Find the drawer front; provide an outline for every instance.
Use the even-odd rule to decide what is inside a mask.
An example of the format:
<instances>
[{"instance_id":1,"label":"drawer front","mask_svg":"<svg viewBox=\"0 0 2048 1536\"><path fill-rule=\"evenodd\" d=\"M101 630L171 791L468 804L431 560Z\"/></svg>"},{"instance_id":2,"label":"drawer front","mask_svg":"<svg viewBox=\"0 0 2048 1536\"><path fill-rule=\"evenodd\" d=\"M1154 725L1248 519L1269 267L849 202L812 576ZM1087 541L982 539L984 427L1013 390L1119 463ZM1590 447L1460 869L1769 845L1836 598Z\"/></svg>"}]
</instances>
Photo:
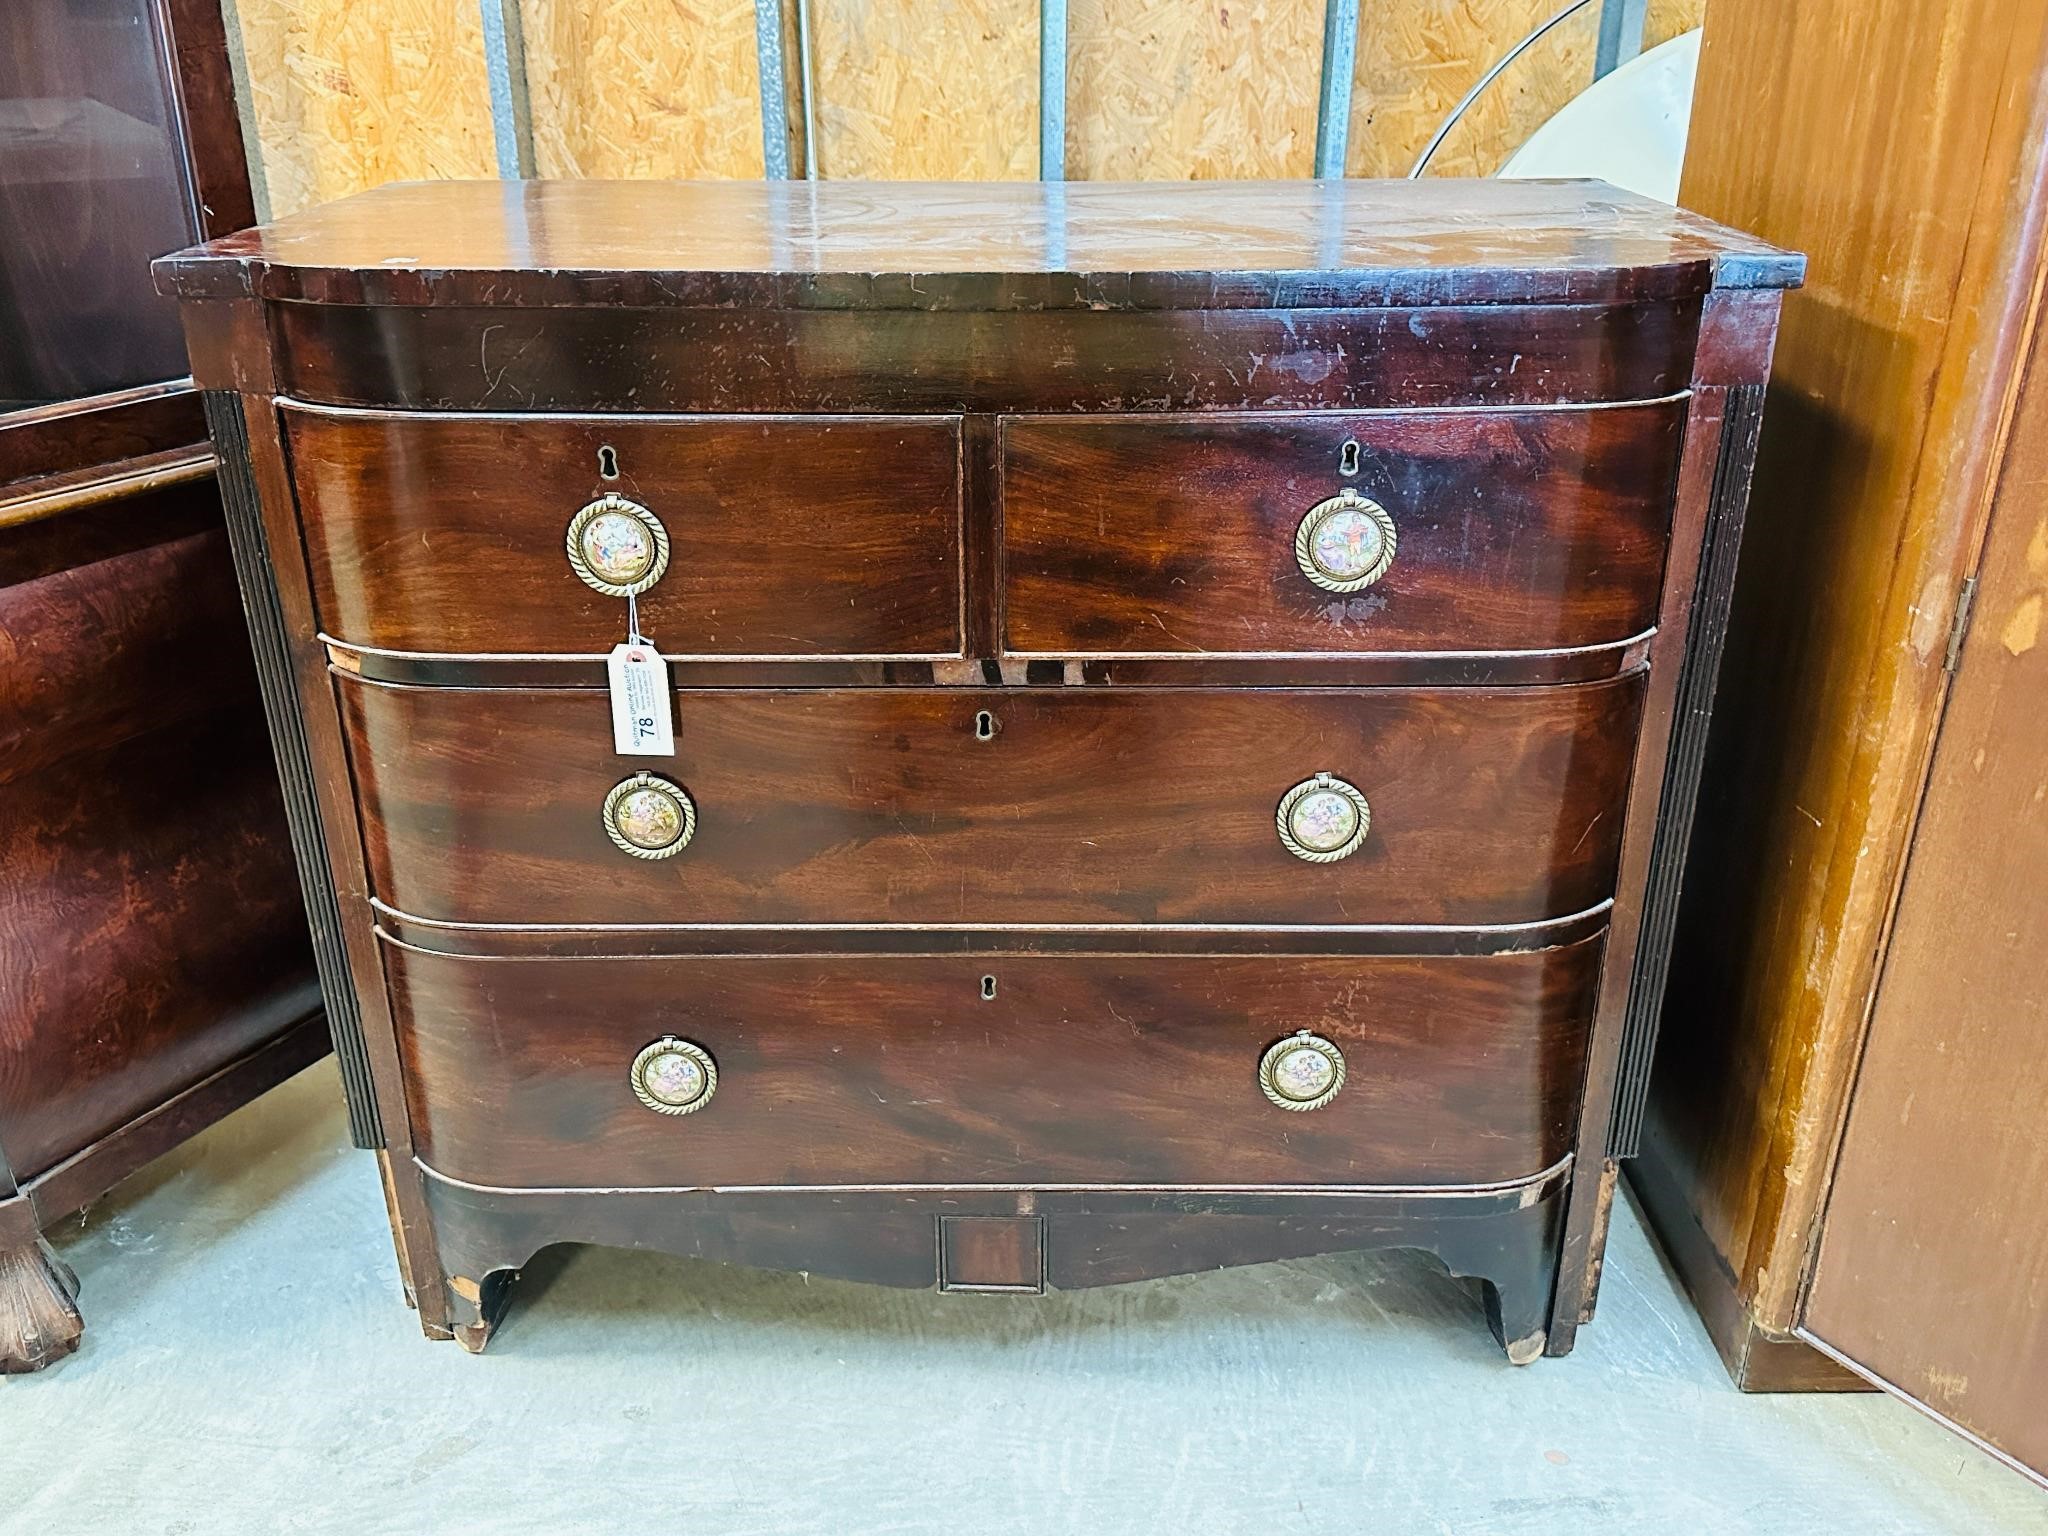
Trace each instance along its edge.
<instances>
[{"instance_id":1,"label":"drawer front","mask_svg":"<svg viewBox=\"0 0 2048 1536\"><path fill-rule=\"evenodd\" d=\"M676 700L674 759L615 757L606 695L590 690L428 689L340 682L375 893L419 918L485 923L1484 924L1529 922L1589 910L1612 894L1642 673L1605 682L1558 688L1355 690L1062 689L682 690ZM1284 848L1275 821L1282 796L1325 771L1363 793L1371 816L1363 844L1336 862L1306 862ZM600 815L610 790L642 768L679 784L693 800L695 836L672 857L643 859L615 847Z\"/></svg>"},{"instance_id":2,"label":"drawer front","mask_svg":"<svg viewBox=\"0 0 2048 1536\"><path fill-rule=\"evenodd\" d=\"M1542 1171L1570 1150L1601 944L1598 936L1564 948L1487 957L905 956L474 959L385 946L417 1150L438 1172L483 1184L570 1187L1043 1183L1429 1185L1507 1181ZM1275 1042L1307 1028L1342 1052L1345 1081L1324 1106L1305 1113L1278 1107L1260 1089L1260 1059ZM659 1114L637 1099L630 1077L637 1054L667 1035L700 1047L715 1065L716 1089L689 1114Z\"/></svg>"},{"instance_id":3,"label":"drawer front","mask_svg":"<svg viewBox=\"0 0 2048 1536\"><path fill-rule=\"evenodd\" d=\"M1539 651L1616 643L1650 630L1656 623L1684 406L1676 400L1617 407L1538 410L1280 414L1224 417L1009 418L1002 423L1001 466L1006 579L1006 645L1012 652L1105 655ZM1358 503L1313 513L1348 488L1383 511L1393 551L1382 575L1359 587L1387 533Z\"/></svg>"},{"instance_id":4,"label":"drawer front","mask_svg":"<svg viewBox=\"0 0 2048 1536\"><path fill-rule=\"evenodd\" d=\"M285 407L318 620L327 633L355 645L422 652L580 654L605 652L625 638L626 602L585 582L568 559L571 518L609 492L646 508L669 542L666 570L638 597L641 629L670 654L718 656L958 656L961 651L960 427L956 418L709 418L361 413Z\"/></svg>"}]
</instances>

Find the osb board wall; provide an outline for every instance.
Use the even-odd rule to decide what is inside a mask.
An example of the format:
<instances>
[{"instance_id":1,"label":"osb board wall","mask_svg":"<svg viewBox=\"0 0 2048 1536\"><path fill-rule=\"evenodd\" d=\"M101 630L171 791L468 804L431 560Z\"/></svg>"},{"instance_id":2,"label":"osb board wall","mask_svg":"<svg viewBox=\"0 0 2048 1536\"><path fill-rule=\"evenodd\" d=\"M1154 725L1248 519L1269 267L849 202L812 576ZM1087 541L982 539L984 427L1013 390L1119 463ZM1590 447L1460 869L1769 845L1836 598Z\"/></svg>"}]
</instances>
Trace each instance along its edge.
<instances>
[{"instance_id":1,"label":"osb board wall","mask_svg":"<svg viewBox=\"0 0 2048 1536\"><path fill-rule=\"evenodd\" d=\"M482 66L482 15L473 0L236 0L229 25L239 24L250 114L257 128L270 212L276 215L392 180L494 175L495 165L487 82Z\"/></svg>"},{"instance_id":2,"label":"osb board wall","mask_svg":"<svg viewBox=\"0 0 2048 1536\"><path fill-rule=\"evenodd\" d=\"M1346 165L1348 176L1405 176L1459 101L1496 61L1564 7L1564 0L1400 0L1375 6L1367 0L1360 30ZM1594 2L1554 27L1503 72L1451 131L1429 162L1428 175L1493 175L1508 156L1591 80L1597 42L1600 5ZM1644 46L1653 46L1700 25L1707 0L1654 0L1648 9Z\"/></svg>"},{"instance_id":3,"label":"osb board wall","mask_svg":"<svg viewBox=\"0 0 2048 1536\"><path fill-rule=\"evenodd\" d=\"M839 178L916 179L1028 179L1038 175L1038 0L812 0L808 8L812 42L818 175Z\"/></svg>"},{"instance_id":4,"label":"osb board wall","mask_svg":"<svg viewBox=\"0 0 2048 1536\"><path fill-rule=\"evenodd\" d=\"M250 111L273 215L392 179L495 174L478 0L226 0L243 37ZM1301 177L1312 169L1325 0L1070 0L1066 172L1072 178ZM537 171L554 176L759 176L762 172L753 0L519 0ZM1037 171L1038 0L809 0L818 173L825 176L959 179L1029 177ZM1363 0L1347 174L1403 176L1446 114L1489 66L1566 0ZM1590 80L1598 3L1561 25L1508 70L1432 162L1432 174L1490 174L1523 139ZM1650 43L1697 24L1707 0L1651 0ZM786 27L793 107L801 86L793 26Z\"/></svg>"},{"instance_id":5,"label":"osb board wall","mask_svg":"<svg viewBox=\"0 0 2048 1536\"><path fill-rule=\"evenodd\" d=\"M543 177L758 177L764 172L753 0L520 0L536 171ZM446 0L448 4L475 7L475 0ZM354 0L372 7L385 0Z\"/></svg>"},{"instance_id":6,"label":"osb board wall","mask_svg":"<svg viewBox=\"0 0 2048 1536\"><path fill-rule=\"evenodd\" d=\"M1069 16L1067 175L1074 179L1161 179L1307 176L1313 164L1325 0L1071 0Z\"/></svg>"}]
</instances>

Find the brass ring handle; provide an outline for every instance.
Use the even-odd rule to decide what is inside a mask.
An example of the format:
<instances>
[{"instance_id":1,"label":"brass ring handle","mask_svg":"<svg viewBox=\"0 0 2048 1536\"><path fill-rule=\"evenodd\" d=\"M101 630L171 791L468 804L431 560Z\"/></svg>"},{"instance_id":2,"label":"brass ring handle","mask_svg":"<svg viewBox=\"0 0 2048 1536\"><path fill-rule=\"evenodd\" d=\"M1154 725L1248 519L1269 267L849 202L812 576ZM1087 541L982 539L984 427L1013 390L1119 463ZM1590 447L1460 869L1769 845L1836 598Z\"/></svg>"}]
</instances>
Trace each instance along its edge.
<instances>
[{"instance_id":1,"label":"brass ring handle","mask_svg":"<svg viewBox=\"0 0 2048 1536\"><path fill-rule=\"evenodd\" d=\"M718 1071L710 1054L694 1043L668 1035L644 1047L634 1058L629 1075L634 1094L648 1108L664 1115L690 1114L708 1105L718 1086Z\"/></svg>"},{"instance_id":2,"label":"brass ring handle","mask_svg":"<svg viewBox=\"0 0 2048 1536\"><path fill-rule=\"evenodd\" d=\"M615 493L606 493L579 510L569 522L566 541L568 561L580 580L601 593L617 597L635 596L653 586L666 571L670 553L669 538L662 523L649 508Z\"/></svg>"},{"instance_id":3,"label":"brass ring handle","mask_svg":"<svg viewBox=\"0 0 2048 1536\"><path fill-rule=\"evenodd\" d=\"M1394 560L1398 539L1393 517L1383 505L1349 487L1311 508L1298 525L1295 542L1296 559L1303 573L1316 586L1332 592L1346 593L1366 588L1384 577Z\"/></svg>"},{"instance_id":4,"label":"brass ring handle","mask_svg":"<svg viewBox=\"0 0 2048 1536\"><path fill-rule=\"evenodd\" d=\"M1347 857L1363 845L1371 826L1371 808L1364 794L1351 784L1324 771L1290 788L1281 799L1275 816L1280 843L1294 856L1310 863L1331 863Z\"/></svg>"},{"instance_id":5,"label":"brass ring handle","mask_svg":"<svg viewBox=\"0 0 2048 1536\"><path fill-rule=\"evenodd\" d=\"M642 771L615 785L606 797L601 812L604 829L614 845L627 854L643 859L665 859L681 852L693 838L698 821L694 804L687 792L670 781Z\"/></svg>"},{"instance_id":6,"label":"brass ring handle","mask_svg":"<svg viewBox=\"0 0 2048 1536\"><path fill-rule=\"evenodd\" d=\"M1258 1074L1260 1086L1266 1097L1281 1109L1302 1112L1318 1109L1331 1101L1345 1084L1346 1068L1342 1052L1333 1042L1305 1029L1272 1044L1260 1059Z\"/></svg>"}]
</instances>

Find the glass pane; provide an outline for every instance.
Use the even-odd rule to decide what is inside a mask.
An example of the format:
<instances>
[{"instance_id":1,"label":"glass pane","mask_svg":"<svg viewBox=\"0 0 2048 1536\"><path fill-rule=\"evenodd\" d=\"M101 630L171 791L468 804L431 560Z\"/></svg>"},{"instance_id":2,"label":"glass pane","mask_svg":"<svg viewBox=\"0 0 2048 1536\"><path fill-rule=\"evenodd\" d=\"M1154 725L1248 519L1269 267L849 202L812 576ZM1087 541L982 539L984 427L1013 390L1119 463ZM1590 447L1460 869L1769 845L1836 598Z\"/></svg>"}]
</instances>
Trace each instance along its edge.
<instances>
[{"instance_id":1,"label":"glass pane","mask_svg":"<svg viewBox=\"0 0 2048 1536\"><path fill-rule=\"evenodd\" d=\"M152 293L148 261L197 239L149 0L0 0L0 411L181 377L188 369L174 305Z\"/></svg>"}]
</instances>

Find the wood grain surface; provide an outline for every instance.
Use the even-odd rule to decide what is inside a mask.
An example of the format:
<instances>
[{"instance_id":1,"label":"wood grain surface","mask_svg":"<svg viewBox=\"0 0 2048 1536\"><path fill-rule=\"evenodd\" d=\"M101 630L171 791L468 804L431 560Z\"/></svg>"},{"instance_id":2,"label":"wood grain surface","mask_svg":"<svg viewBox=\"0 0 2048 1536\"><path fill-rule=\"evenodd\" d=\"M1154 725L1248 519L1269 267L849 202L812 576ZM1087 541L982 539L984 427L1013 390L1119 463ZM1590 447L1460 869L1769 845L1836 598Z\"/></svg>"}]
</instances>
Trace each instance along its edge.
<instances>
[{"instance_id":1,"label":"wood grain surface","mask_svg":"<svg viewBox=\"0 0 2048 1536\"><path fill-rule=\"evenodd\" d=\"M1579 411L1153 417L1118 419L1012 418L1000 425L1007 649L1037 653L1348 652L1545 650L1616 642L1655 627L1683 402L1634 407ZM1381 503L1398 530L1394 565L1374 586L1344 595L1316 587L1296 559L1296 531L1309 509L1348 486ZM1358 452L1356 473L1340 470L1346 442Z\"/></svg>"},{"instance_id":2,"label":"wood grain surface","mask_svg":"<svg viewBox=\"0 0 2048 1536\"><path fill-rule=\"evenodd\" d=\"M1481 958L1112 956L812 956L494 960L440 956L386 944L419 1156L443 1175L501 1186L651 1186L1110 1183L1168 1184L1461 1185L1537 1174L1568 1152L1600 940L1566 948ZM1346 1054L1346 1084L1326 1107L1306 1113L1281 1110L1260 1093L1256 1066L1269 1044L1304 1027L1325 1035ZM710 1052L720 1075L711 1103L686 1117L656 1115L633 1096L627 1071L642 1046L671 1033Z\"/></svg>"},{"instance_id":3,"label":"wood grain surface","mask_svg":"<svg viewBox=\"0 0 2048 1536\"><path fill-rule=\"evenodd\" d=\"M1556 1176L1479 1193L1462 1189L1390 1194L959 1188L920 1190L519 1190L460 1184L422 1167L414 1171L432 1213L437 1255L467 1346L482 1348L507 1299L506 1275L550 1243L579 1242L650 1248L718 1262L757 1265L899 1287L929 1288L939 1279L938 1222L947 1217L1033 1213L1043 1219L1046 1279L1056 1289L1106 1285L1289 1257L1362 1249L1408 1247L1436 1254L1452 1275L1479 1278L1490 1326L1524 1358L1541 1343L1542 1317L1553 1281L1563 1200Z\"/></svg>"},{"instance_id":4,"label":"wood grain surface","mask_svg":"<svg viewBox=\"0 0 2048 1536\"><path fill-rule=\"evenodd\" d=\"M567 561L563 535L575 511L605 492L637 500L660 519L672 542L668 572L638 600L641 631L670 653L701 655L961 655L959 422L945 419L747 419L411 415L312 411L284 408L318 619L327 633L356 644L410 651L602 654L626 638L625 602L585 585ZM600 475L600 449L611 448L616 477Z\"/></svg>"},{"instance_id":5,"label":"wood grain surface","mask_svg":"<svg viewBox=\"0 0 2048 1536\"><path fill-rule=\"evenodd\" d=\"M1643 685L1640 675L1559 689L1344 692L1062 688L679 692L673 760L615 757L607 698L599 692L395 688L338 677L375 895L422 918L487 923L1431 923L1463 926L1565 917L1611 897L1620 816ZM1325 769L1356 784L1375 808L1367 843L1341 863L1307 865L1281 847L1273 819L1281 795ZM613 848L598 814L609 789L641 768L670 777L694 796L700 821L694 843L672 859L643 862ZM993 740L977 740L977 716L987 713Z\"/></svg>"},{"instance_id":6,"label":"wood grain surface","mask_svg":"<svg viewBox=\"0 0 2048 1536\"><path fill-rule=\"evenodd\" d=\"M1786 302L1672 979L1650 1136L1761 1326L1791 1330L1942 697L1949 624L1985 522L2041 279L2042 81L2048 74L2048 12L2024 0L1985 0L1934 8L1712 0L1682 201L1811 252L1809 287ZM1838 61L1822 81L1786 67L1819 51Z\"/></svg>"},{"instance_id":7,"label":"wood grain surface","mask_svg":"<svg viewBox=\"0 0 2048 1536\"><path fill-rule=\"evenodd\" d=\"M1609 302L1697 296L1709 286L1779 286L1798 280L1802 259L1663 203L1595 182L1394 182L1307 180L1202 184L1090 183L669 182L665 181L411 182L342 200L157 262L158 285L185 298L250 296L318 302L518 306L549 303L760 304L925 308L1082 306L1331 307L1488 302Z\"/></svg>"},{"instance_id":8,"label":"wood grain surface","mask_svg":"<svg viewBox=\"0 0 2048 1536\"><path fill-rule=\"evenodd\" d=\"M2048 335L2035 333L1979 576L1975 614L1945 712L1841 1145L1803 1317L1803 1330L2048 1482L2048 1308L2048 1139L2040 1135L2048 1069L2048 755L2048 508Z\"/></svg>"},{"instance_id":9,"label":"wood grain surface","mask_svg":"<svg viewBox=\"0 0 2048 1536\"><path fill-rule=\"evenodd\" d=\"M913 309L644 308L498 309L277 304L268 322L280 332L277 387L303 400L346 406L439 410L905 413L1203 410L1545 405L1664 397L1690 379L1700 308L1691 300L1621 305L1454 306L1346 311L1247 309L925 311ZM207 369L199 377L227 388L236 381ZM1253 370L1252 357L1281 358L1279 366Z\"/></svg>"},{"instance_id":10,"label":"wood grain surface","mask_svg":"<svg viewBox=\"0 0 2048 1536\"><path fill-rule=\"evenodd\" d=\"M221 535L210 531L0 587L0 650L10 658L0 705L14 724L0 738L0 945L13 958L0 972L0 1145L17 1177L30 1178L102 1138L306 1016L310 960L279 799L245 651L238 655L240 616Z\"/></svg>"},{"instance_id":11,"label":"wood grain surface","mask_svg":"<svg viewBox=\"0 0 2048 1536\"><path fill-rule=\"evenodd\" d=\"M1715 496L1720 391L1759 384L1790 256L1672 210L1589 185L888 186L828 181L805 187L578 183L393 191L168 262L158 275L190 308L201 380L251 392L253 451L372 1060L408 1264L428 1331L486 1342L513 1268L545 1241L617 1241L920 1284L937 1279L940 1216L994 1219L977 1272L1023 1284L1034 1242L1051 1283L1095 1283L1286 1253L1408 1240L1489 1281L1489 1311L1513 1361L1566 1350L1595 1283L1612 1182L1604 1139L1666 783L1688 627L1705 524L1734 514ZM377 412L476 413L402 430L467 436L455 495L486 505L473 548L526 526L517 497L590 494L590 469L519 474L522 438L577 462L617 423L722 509L729 535L698 571L705 651L680 657L673 758L620 758L586 658L413 655L321 643L317 604L367 603L401 576L325 593L309 566L417 560L440 524L446 455L366 439L318 463L283 441L282 393L293 430ZM952 418L957 563L834 589L832 622L779 579L777 528L746 538L744 498L785 483L766 452L705 467L669 415L710 440L744 416ZM1378 596L1415 605L1365 646L1320 649L1273 583L1312 481L1334 491L1345 437L1360 441L1359 484L1400 504L1408 562ZM1304 1017L1337 1031L1356 1074L1329 1109L1291 1117L1256 1094L1256 1055ZM1291 857L1273 824L1281 795L1321 771L1353 781L1374 806L1363 848L1324 866ZM623 1081L632 1052L668 1028L703 1037L726 1080L702 1115L655 1117ZM632 859L605 835L604 796L640 768L693 796L696 837L673 860ZM862 659L863 591L956 592L958 654ZM409 597L417 638L465 618L465 592ZM1091 1204L1090 1181L1176 1184L1171 1204ZM726 654L727 622L802 638L793 652ZM396 503L430 511L372 546L341 547ZM1160 615L1192 637L1098 655ZM400 458L409 482L329 495ZM897 526L870 498L838 520ZM1234 655L1211 611L1256 640Z\"/></svg>"}]
</instances>

